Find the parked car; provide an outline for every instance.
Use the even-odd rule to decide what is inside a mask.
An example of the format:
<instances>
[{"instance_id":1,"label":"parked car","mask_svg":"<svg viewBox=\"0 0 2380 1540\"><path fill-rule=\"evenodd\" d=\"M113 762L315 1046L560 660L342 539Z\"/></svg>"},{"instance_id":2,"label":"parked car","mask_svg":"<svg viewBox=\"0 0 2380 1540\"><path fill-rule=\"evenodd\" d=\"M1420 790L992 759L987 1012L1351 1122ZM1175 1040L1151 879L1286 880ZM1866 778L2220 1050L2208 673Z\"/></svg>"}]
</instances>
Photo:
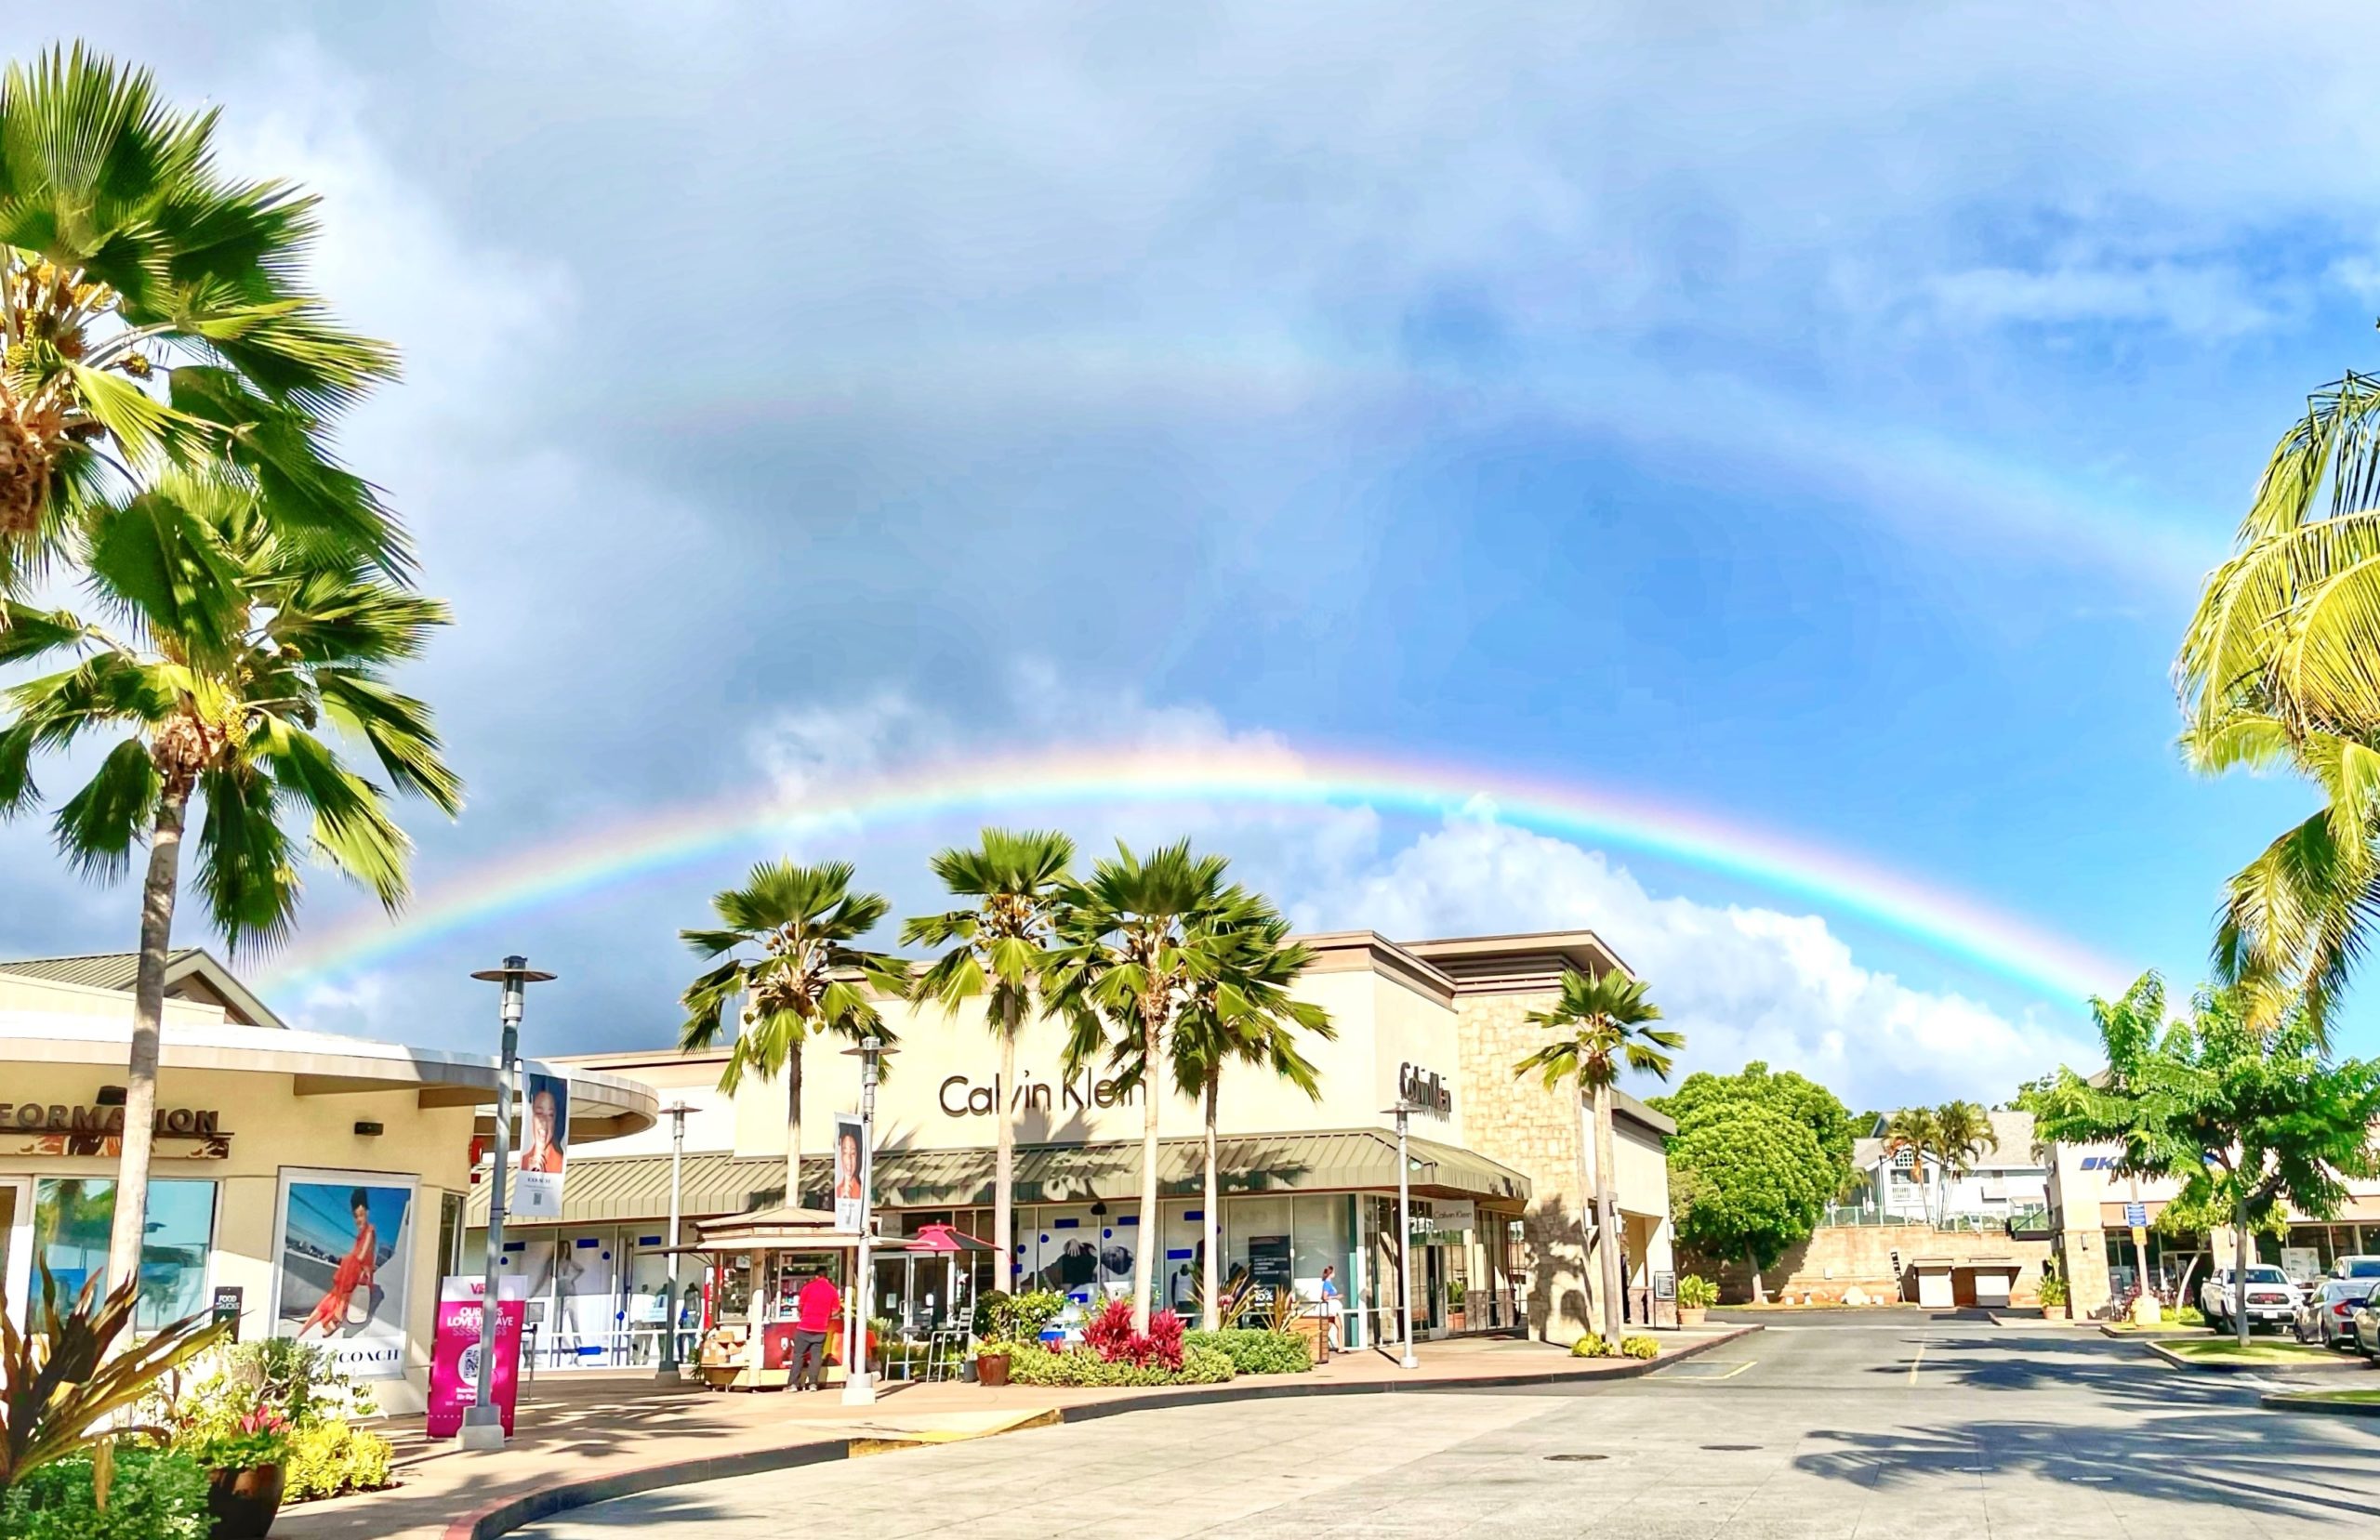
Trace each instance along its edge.
<instances>
[{"instance_id":1,"label":"parked car","mask_svg":"<svg viewBox=\"0 0 2380 1540\"><path fill-rule=\"evenodd\" d=\"M2362 1280L2380 1283L2380 1255L2349 1255L2336 1257L2327 1276L2334 1279L2346 1280Z\"/></svg>"},{"instance_id":2,"label":"parked car","mask_svg":"<svg viewBox=\"0 0 2380 1540\"><path fill-rule=\"evenodd\" d=\"M2380 1362L2380 1285L2375 1285L2373 1290L2352 1313L2353 1337L2350 1345L2369 1360Z\"/></svg>"},{"instance_id":3,"label":"parked car","mask_svg":"<svg viewBox=\"0 0 2380 1540\"><path fill-rule=\"evenodd\" d=\"M2373 1279L2328 1279L2305 1291L2295 1316L2295 1334L2300 1342L2316 1343L2327 1348L2355 1346L2354 1312L2369 1299L2375 1285Z\"/></svg>"},{"instance_id":4,"label":"parked car","mask_svg":"<svg viewBox=\"0 0 2380 1540\"><path fill-rule=\"evenodd\" d=\"M2298 1303L2298 1292L2280 1267L2257 1264L2245 1270L2245 1291L2234 1287L2231 1269L2219 1270L2201 1286L2200 1308L2209 1326L2218 1333L2233 1331L2233 1304L2243 1291L2246 1298L2241 1310L2251 1328L2265 1324L2294 1327Z\"/></svg>"}]
</instances>

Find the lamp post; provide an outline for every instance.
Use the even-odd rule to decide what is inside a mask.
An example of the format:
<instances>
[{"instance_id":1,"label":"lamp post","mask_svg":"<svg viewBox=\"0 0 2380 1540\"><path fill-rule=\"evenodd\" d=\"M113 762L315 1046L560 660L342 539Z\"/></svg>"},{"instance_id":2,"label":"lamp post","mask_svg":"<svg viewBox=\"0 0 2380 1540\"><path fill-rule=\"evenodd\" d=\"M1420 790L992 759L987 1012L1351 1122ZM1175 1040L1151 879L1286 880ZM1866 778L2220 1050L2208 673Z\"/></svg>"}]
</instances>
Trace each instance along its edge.
<instances>
[{"instance_id":1,"label":"lamp post","mask_svg":"<svg viewBox=\"0 0 2380 1540\"><path fill-rule=\"evenodd\" d=\"M853 1291L853 1313L846 1327L845 1376L841 1399L846 1405L871 1405L876 1402L875 1380L865 1362L866 1333L872 1302L872 1254L869 1243L872 1224L873 1112L881 1057L895 1051L872 1033L844 1053L860 1058L862 1076L861 1214Z\"/></svg>"},{"instance_id":2,"label":"lamp post","mask_svg":"<svg viewBox=\"0 0 2380 1540\"><path fill-rule=\"evenodd\" d=\"M674 1380L681 1378L676 1339L680 1293L679 1288L681 1201L681 1171L686 1115L693 1110L681 1100L664 1111L672 1120L672 1137L668 1245L668 1273L664 1292L663 1331L656 1379Z\"/></svg>"},{"instance_id":3,"label":"lamp post","mask_svg":"<svg viewBox=\"0 0 2380 1540\"><path fill-rule=\"evenodd\" d=\"M501 1450L506 1440L501 1410L493 1402L494 1365L500 1308L498 1277L507 1203L513 1077L526 984L552 981L556 975L529 969L524 955L507 955L501 967L473 972L472 979L500 983L500 1042L488 1228L484 1252L479 1351L474 1403L465 1411L460 1435L461 1447L471 1450Z\"/></svg>"},{"instance_id":4,"label":"lamp post","mask_svg":"<svg viewBox=\"0 0 2380 1540\"><path fill-rule=\"evenodd\" d=\"M1408 1116L1419 1107L1402 1096L1393 1106L1382 1111L1395 1116L1397 1139L1397 1162L1400 1239L1398 1250L1402 1353L1399 1366L1409 1371L1420 1367L1413 1349L1411 1283L1412 1229L1409 1188Z\"/></svg>"}]
</instances>

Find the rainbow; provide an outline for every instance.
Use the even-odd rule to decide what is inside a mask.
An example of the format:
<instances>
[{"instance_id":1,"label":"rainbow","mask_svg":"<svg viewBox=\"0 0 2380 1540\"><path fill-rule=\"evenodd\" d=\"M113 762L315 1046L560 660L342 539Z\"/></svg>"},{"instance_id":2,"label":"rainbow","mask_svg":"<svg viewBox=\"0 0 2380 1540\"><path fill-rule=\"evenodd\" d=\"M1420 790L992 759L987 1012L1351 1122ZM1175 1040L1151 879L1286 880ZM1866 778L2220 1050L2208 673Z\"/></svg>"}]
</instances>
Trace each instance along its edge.
<instances>
[{"instance_id":1,"label":"rainbow","mask_svg":"<svg viewBox=\"0 0 2380 1540\"><path fill-rule=\"evenodd\" d=\"M1753 885L1857 919L2063 1004L2120 988L2132 971L2054 932L1847 853L1626 791L1443 761L1291 750L1275 742L1250 740L1197 746L1061 747L1021 756L937 763L813 786L793 799L773 791L677 808L581 832L491 860L419 892L413 907L394 920L373 911L331 926L283 955L264 981L284 993L333 982L446 938L653 875L764 847L769 841L900 826L959 814L1013 817L1013 809L1180 804L1371 809L1435 818L1474 814L1562 838L1640 852Z\"/></svg>"}]
</instances>

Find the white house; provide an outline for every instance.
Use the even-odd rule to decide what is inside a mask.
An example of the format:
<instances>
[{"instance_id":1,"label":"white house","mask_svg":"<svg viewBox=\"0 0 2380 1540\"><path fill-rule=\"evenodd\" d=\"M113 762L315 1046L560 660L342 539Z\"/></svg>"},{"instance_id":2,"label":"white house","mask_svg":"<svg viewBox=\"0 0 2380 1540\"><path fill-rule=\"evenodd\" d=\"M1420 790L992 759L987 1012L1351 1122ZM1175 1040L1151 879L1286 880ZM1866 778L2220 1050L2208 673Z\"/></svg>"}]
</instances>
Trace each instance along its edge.
<instances>
[{"instance_id":1,"label":"white house","mask_svg":"<svg viewBox=\"0 0 2380 1540\"><path fill-rule=\"evenodd\" d=\"M1857 1202L1861 1210L1920 1222L1939 1215L1950 1222L1999 1219L2025 1210L2047 1207L2049 1169L2034 1145L2033 1117L2029 1112L1990 1112L1991 1139L1966 1172L1945 1177L1935 1158L1908 1150L1891 1151L1884 1135L1888 1120L1880 1116L1870 1136L1855 1142L1854 1164L1862 1187Z\"/></svg>"}]
</instances>

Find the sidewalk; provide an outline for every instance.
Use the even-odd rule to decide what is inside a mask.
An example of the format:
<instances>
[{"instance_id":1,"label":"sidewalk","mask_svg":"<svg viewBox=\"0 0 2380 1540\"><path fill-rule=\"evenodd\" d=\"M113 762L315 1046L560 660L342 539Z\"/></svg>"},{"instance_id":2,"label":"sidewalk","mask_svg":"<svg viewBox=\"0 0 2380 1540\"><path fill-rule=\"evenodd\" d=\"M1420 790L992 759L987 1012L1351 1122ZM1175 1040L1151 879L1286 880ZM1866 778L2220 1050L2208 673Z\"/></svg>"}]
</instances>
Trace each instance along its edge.
<instances>
[{"instance_id":1,"label":"sidewalk","mask_svg":"<svg viewBox=\"0 0 2380 1540\"><path fill-rule=\"evenodd\" d=\"M873 1408L846 1408L832 1389L822 1393L722 1393L654 1381L647 1372L558 1374L524 1389L512 1443L500 1453L473 1454L423 1437L418 1417L397 1419L382 1431L398 1441L396 1488L285 1508L272 1529L274 1540L447 1540L451 1529L468 1536L471 1518L558 1484L616 1481L622 1493L753 1469L770 1468L927 1441L1061 1418L1073 1420L1183 1402L1457 1389L1469 1385L1557 1383L1633 1376L1757 1328L1717 1326L1660 1334L1665 1351L1656 1361L1573 1360L1561 1349L1532 1341L1473 1337L1418 1346L1419 1368L1401 1371L1393 1358L1374 1352L1348 1353L1302 1375L1244 1376L1222 1386L1130 1389L1079 1389L952 1383L885 1385Z\"/></svg>"}]
</instances>

